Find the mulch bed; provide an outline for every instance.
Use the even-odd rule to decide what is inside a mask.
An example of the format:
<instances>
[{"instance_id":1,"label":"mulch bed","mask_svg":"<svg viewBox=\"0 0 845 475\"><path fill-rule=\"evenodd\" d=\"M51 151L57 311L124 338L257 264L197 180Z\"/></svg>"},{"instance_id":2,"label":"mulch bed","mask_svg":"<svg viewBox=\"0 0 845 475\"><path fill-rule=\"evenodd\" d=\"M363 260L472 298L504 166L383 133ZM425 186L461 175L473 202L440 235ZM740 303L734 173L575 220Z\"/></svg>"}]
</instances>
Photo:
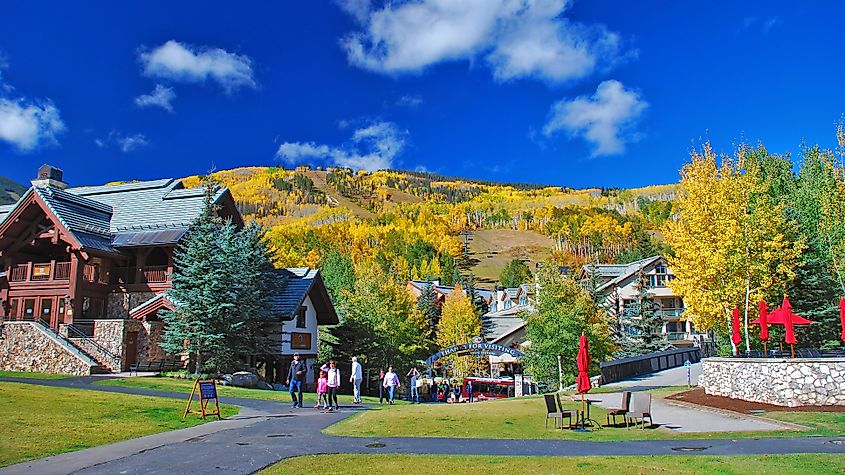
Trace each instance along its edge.
<instances>
[{"instance_id":1,"label":"mulch bed","mask_svg":"<svg viewBox=\"0 0 845 475\"><path fill-rule=\"evenodd\" d=\"M790 407L773 405L747 401L719 396L707 395L702 388L696 388L691 390L679 393L666 397L666 399L672 400L676 400L699 405L749 414L759 414L763 411L768 412L775 412L779 411L790 412L845 412L845 406L812 406Z\"/></svg>"}]
</instances>

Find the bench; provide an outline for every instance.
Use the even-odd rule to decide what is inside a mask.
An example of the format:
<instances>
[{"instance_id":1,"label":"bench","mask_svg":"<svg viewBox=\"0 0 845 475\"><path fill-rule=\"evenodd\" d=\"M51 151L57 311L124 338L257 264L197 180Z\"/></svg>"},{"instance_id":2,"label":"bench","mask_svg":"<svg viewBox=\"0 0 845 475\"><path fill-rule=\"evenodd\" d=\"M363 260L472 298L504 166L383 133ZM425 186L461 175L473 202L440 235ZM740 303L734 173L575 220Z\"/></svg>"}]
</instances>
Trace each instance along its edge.
<instances>
[{"instance_id":1,"label":"bench","mask_svg":"<svg viewBox=\"0 0 845 475\"><path fill-rule=\"evenodd\" d=\"M134 371L137 376L138 372L160 372L164 370L165 365L165 361L149 361L145 363L134 363L129 366L130 377Z\"/></svg>"}]
</instances>

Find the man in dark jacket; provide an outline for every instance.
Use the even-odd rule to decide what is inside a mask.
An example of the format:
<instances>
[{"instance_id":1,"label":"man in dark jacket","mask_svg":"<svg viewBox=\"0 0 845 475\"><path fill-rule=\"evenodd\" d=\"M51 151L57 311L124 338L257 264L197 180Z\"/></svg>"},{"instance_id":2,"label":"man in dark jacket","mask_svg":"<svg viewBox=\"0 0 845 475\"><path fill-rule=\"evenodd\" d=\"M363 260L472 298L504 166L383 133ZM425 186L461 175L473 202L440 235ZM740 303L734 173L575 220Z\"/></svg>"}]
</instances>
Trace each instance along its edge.
<instances>
[{"instance_id":1,"label":"man in dark jacket","mask_svg":"<svg viewBox=\"0 0 845 475\"><path fill-rule=\"evenodd\" d=\"M295 352L293 361L290 366L287 381L293 404L292 408L303 407L302 383L304 382L307 372L307 368L305 362L300 360L299 354Z\"/></svg>"}]
</instances>

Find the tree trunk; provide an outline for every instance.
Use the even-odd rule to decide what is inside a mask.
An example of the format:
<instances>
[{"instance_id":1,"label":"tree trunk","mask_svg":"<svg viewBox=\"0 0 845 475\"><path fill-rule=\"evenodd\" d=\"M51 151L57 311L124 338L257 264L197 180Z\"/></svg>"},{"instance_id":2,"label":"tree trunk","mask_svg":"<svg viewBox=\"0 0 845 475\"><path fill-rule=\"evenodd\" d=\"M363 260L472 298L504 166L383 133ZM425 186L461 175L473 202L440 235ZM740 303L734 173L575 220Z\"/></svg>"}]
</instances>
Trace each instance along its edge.
<instances>
[{"instance_id":1,"label":"tree trunk","mask_svg":"<svg viewBox=\"0 0 845 475\"><path fill-rule=\"evenodd\" d=\"M202 359L201 354L199 346L196 350L196 359L195 374L200 374L200 373L202 366Z\"/></svg>"}]
</instances>

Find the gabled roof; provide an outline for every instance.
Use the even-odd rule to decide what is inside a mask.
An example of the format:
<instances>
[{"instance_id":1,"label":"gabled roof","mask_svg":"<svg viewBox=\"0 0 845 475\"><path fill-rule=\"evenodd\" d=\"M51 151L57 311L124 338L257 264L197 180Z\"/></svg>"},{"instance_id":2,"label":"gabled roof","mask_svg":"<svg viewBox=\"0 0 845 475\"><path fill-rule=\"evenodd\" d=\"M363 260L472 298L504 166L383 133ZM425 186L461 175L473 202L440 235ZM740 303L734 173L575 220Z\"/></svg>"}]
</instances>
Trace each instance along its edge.
<instances>
[{"instance_id":1,"label":"gabled roof","mask_svg":"<svg viewBox=\"0 0 845 475\"><path fill-rule=\"evenodd\" d=\"M599 286L598 290L600 291L617 286L640 271L654 264L663 259L661 255L657 255L630 263L625 265L615 264L584 265L584 273L589 274L595 268L600 277L613 277L609 281Z\"/></svg>"},{"instance_id":2,"label":"gabled roof","mask_svg":"<svg viewBox=\"0 0 845 475\"><path fill-rule=\"evenodd\" d=\"M174 310L175 307L171 300L167 297L165 293L162 293L155 296L143 303L130 310L129 313L130 317L141 320L147 320L148 316L155 314L159 310L163 309Z\"/></svg>"},{"instance_id":3,"label":"gabled roof","mask_svg":"<svg viewBox=\"0 0 845 475\"><path fill-rule=\"evenodd\" d=\"M408 283L421 292L422 292L430 282L434 291L441 297L447 296L454 290L454 286L439 285L439 280L428 281L412 280ZM489 304L495 297L495 292L493 291L481 288L474 288L475 293L483 299Z\"/></svg>"},{"instance_id":4,"label":"gabled roof","mask_svg":"<svg viewBox=\"0 0 845 475\"><path fill-rule=\"evenodd\" d=\"M287 281L283 288L275 295L271 299L274 315L283 320L290 320L294 318L295 313L309 295L317 313L319 325L333 325L339 323L338 317L331 301L319 270L307 268L292 268L280 269L276 271L278 275L285 277Z\"/></svg>"},{"instance_id":5,"label":"gabled roof","mask_svg":"<svg viewBox=\"0 0 845 475\"><path fill-rule=\"evenodd\" d=\"M17 208L32 201L32 195L36 195L44 204L82 249L114 253L119 253L118 248L170 244L178 243L192 223L202 212L204 205L205 189L201 187L186 189L181 181L172 179L157 180L109 186L96 186L62 189L52 186L32 186L15 205L0 207L0 228ZM220 206L225 216L231 216L236 225L243 225L242 219L235 208L233 199L228 189L219 187L214 190L214 203Z\"/></svg>"}]
</instances>

